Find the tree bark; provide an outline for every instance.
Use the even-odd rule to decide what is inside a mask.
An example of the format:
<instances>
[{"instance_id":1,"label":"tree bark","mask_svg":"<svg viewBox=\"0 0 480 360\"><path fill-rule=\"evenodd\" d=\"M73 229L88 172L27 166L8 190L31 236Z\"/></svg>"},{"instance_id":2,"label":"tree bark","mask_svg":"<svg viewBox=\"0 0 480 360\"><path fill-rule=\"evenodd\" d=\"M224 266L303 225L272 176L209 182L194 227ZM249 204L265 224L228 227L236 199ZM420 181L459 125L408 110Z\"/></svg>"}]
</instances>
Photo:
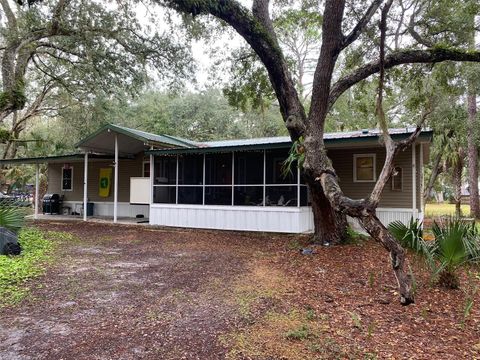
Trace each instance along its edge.
<instances>
[{"instance_id":1,"label":"tree bark","mask_svg":"<svg viewBox=\"0 0 480 360\"><path fill-rule=\"evenodd\" d=\"M335 211L326 197L320 185L316 181L316 183L311 184L309 188L312 199L312 207L314 218L314 231L313 242L324 245L333 245L341 243L345 241L347 236L347 221L345 213Z\"/></svg>"},{"instance_id":2,"label":"tree bark","mask_svg":"<svg viewBox=\"0 0 480 360\"><path fill-rule=\"evenodd\" d=\"M469 178L470 210L470 216L477 219L480 219L480 204L479 199L478 176L478 147L476 143L476 139L477 121L476 94L474 91L470 91L467 97L468 115L468 129L469 129L467 137L468 145L468 160Z\"/></svg>"},{"instance_id":3,"label":"tree bark","mask_svg":"<svg viewBox=\"0 0 480 360\"><path fill-rule=\"evenodd\" d=\"M390 254L391 264L396 278L401 299L401 305L408 305L414 302L412 287L412 281L410 273L407 270L408 266L405 255L405 251L402 247L390 233L388 230L380 221L376 216L377 215L373 213L363 218L363 225L370 235L379 241Z\"/></svg>"}]
</instances>

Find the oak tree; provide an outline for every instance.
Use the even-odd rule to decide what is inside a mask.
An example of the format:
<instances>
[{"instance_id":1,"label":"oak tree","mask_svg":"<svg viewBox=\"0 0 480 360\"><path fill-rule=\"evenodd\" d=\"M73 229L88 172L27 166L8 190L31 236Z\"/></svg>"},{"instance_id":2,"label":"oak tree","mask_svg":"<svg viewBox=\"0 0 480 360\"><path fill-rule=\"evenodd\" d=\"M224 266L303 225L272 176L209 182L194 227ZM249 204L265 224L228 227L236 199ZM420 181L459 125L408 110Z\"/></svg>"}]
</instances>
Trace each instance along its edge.
<instances>
[{"instance_id":1,"label":"oak tree","mask_svg":"<svg viewBox=\"0 0 480 360\"><path fill-rule=\"evenodd\" d=\"M382 191L393 169L393 160L399 151L414 142L421 129L421 124L407 141L394 143L385 130L383 134L386 151L386 161L372 192L364 199L350 199L342 191L335 171L327 154L323 137L327 114L341 94L354 85L381 70L387 70L403 64L420 63L436 63L449 60L480 62L480 52L454 46L449 43L435 44L420 43L415 37L422 38L422 33L411 31L410 42L397 40L400 46L393 51L389 46L379 47L387 52L382 55L372 47L367 57L371 58L337 80L333 77L339 56L362 38L377 44L386 33L387 16L391 1L383 8L384 30L372 25L372 19L377 18L384 0L373 0L366 7L364 2L351 1L347 10L345 0L327 0L323 2L321 30L322 42L313 80L310 110L306 110L301 102L272 23L269 0L254 0L250 9L234 0L157 0L157 2L193 16L206 15L214 16L235 29L256 53L265 67L279 103L281 113L293 141L304 139L305 159L303 169L312 194L316 233L324 241L337 242L345 224L344 217L336 214L347 215L359 219L368 233L385 247L390 254L395 275L398 281L401 303L407 305L414 301L411 279L408 273L404 250L395 240L378 218L375 211L378 205ZM407 33L410 26L415 31L415 24L406 23L405 16L397 22L398 35ZM443 29L439 36L446 39L453 33L448 29ZM422 13L425 7L417 7L418 13ZM428 7L429 1L417 2ZM405 43L405 48L399 47Z\"/></svg>"}]
</instances>

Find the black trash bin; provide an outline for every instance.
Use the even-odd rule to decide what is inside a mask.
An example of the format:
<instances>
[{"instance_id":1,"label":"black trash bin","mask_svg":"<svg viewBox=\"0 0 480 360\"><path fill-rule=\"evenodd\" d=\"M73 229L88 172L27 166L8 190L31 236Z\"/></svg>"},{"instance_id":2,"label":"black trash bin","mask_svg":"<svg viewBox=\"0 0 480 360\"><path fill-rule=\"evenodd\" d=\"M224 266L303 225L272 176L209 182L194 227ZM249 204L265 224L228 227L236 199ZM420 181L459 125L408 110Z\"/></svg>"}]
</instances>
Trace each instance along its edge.
<instances>
[{"instance_id":1,"label":"black trash bin","mask_svg":"<svg viewBox=\"0 0 480 360\"><path fill-rule=\"evenodd\" d=\"M59 194L46 194L43 198L43 213L46 214L60 214L61 206L62 204L61 199Z\"/></svg>"},{"instance_id":2,"label":"black trash bin","mask_svg":"<svg viewBox=\"0 0 480 360\"><path fill-rule=\"evenodd\" d=\"M90 202L87 202L87 216L93 216L94 212L94 203Z\"/></svg>"}]
</instances>

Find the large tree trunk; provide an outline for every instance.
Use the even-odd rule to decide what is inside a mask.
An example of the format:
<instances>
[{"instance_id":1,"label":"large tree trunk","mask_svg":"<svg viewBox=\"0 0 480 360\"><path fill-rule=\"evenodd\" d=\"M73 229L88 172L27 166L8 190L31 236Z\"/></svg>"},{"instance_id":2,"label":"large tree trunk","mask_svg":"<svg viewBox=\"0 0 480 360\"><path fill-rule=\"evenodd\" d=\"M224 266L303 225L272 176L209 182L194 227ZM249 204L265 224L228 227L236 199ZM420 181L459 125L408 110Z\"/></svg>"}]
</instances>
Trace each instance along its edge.
<instances>
[{"instance_id":1,"label":"large tree trunk","mask_svg":"<svg viewBox=\"0 0 480 360\"><path fill-rule=\"evenodd\" d=\"M332 207L329 201L326 197L320 185L317 182L309 187L312 199L312 207L314 218L314 234L313 241L322 245L337 244L344 242L347 236L347 222L346 215L341 212L336 212Z\"/></svg>"},{"instance_id":2,"label":"large tree trunk","mask_svg":"<svg viewBox=\"0 0 480 360\"><path fill-rule=\"evenodd\" d=\"M480 215L479 188L478 187L478 147L476 143L476 137L477 123L476 119L477 115L476 102L476 92L470 92L467 97L468 111L468 127L469 129L467 138L468 142L468 160L469 178L470 210L470 216L479 219Z\"/></svg>"}]
</instances>

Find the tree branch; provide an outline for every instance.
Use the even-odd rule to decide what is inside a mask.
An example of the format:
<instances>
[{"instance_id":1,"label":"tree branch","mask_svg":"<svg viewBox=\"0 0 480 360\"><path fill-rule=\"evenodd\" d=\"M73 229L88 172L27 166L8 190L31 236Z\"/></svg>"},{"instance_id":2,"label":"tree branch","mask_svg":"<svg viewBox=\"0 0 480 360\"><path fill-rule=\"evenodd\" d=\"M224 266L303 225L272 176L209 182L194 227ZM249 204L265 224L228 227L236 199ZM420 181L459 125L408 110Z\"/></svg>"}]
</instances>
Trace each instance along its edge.
<instances>
[{"instance_id":1,"label":"tree branch","mask_svg":"<svg viewBox=\"0 0 480 360\"><path fill-rule=\"evenodd\" d=\"M396 66L404 64L423 63L437 63L450 60L453 61L476 62L480 62L480 51L465 51L453 48L434 47L426 50L406 50L393 52L385 57L385 69L389 69ZM329 99L329 110L344 91L352 86L374 74L380 71L380 61L378 60L366 64L358 68L350 74L339 79L331 88Z\"/></svg>"},{"instance_id":2,"label":"tree branch","mask_svg":"<svg viewBox=\"0 0 480 360\"><path fill-rule=\"evenodd\" d=\"M366 12L356 25L347 36L344 37L342 44L342 49L346 48L358 38L364 30L379 7L382 4L383 0L374 0L370 5Z\"/></svg>"},{"instance_id":3,"label":"tree branch","mask_svg":"<svg viewBox=\"0 0 480 360\"><path fill-rule=\"evenodd\" d=\"M194 16L201 14L210 14L226 22L236 30L255 51L266 68L280 106L280 111L292 138L296 140L303 134L306 117L305 111L301 103L282 51L275 37L264 23L265 5L269 1L256 1L255 10L255 16L235 0L223 0L219 1L209 0L202 1L190 0L155 0L184 13L190 14ZM260 16L263 20L259 20L256 16Z\"/></svg>"},{"instance_id":4,"label":"tree branch","mask_svg":"<svg viewBox=\"0 0 480 360\"><path fill-rule=\"evenodd\" d=\"M15 31L17 31L17 21L15 16L8 2L8 0L0 0L0 3L6 16L10 30Z\"/></svg>"},{"instance_id":5,"label":"tree branch","mask_svg":"<svg viewBox=\"0 0 480 360\"><path fill-rule=\"evenodd\" d=\"M253 2L252 11L253 15L268 31L271 36L276 38L272 22L269 13L269 9L268 11L270 0L254 0Z\"/></svg>"}]
</instances>

